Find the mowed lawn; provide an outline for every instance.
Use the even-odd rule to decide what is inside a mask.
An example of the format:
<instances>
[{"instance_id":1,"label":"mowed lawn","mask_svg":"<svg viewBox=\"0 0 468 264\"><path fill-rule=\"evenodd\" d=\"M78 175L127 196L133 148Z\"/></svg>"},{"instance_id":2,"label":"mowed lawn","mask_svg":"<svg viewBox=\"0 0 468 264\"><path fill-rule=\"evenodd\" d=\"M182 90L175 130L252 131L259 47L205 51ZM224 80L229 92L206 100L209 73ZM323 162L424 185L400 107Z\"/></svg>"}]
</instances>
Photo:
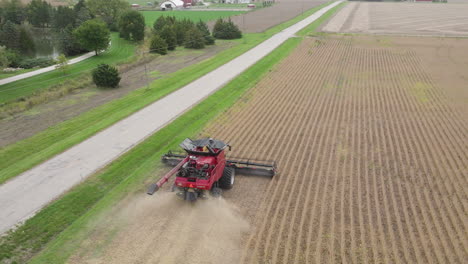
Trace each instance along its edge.
<instances>
[{"instance_id":1,"label":"mowed lawn","mask_svg":"<svg viewBox=\"0 0 468 264\"><path fill-rule=\"evenodd\" d=\"M118 37L118 33L112 33L111 38L111 46L107 51L97 56L92 57L76 64L70 65L65 76L61 71L56 71L56 70L21 80L0 86L0 103L6 102L30 95L37 91L48 88L66 81L83 73L91 70L97 65L101 63L113 64L124 61L133 55L135 51L135 44Z\"/></svg>"},{"instance_id":2,"label":"mowed lawn","mask_svg":"<svg viewBox=\"0 0 468 264\"><path fill-rule=\"evenodd\" d=\"M230 16L233 16L245 13L244 11L141 11L145 18L146 26L152 27L157 18L161 16L174 16L179 19L180 18L186 18L196 22L200 20L207 22L208 21L216 20L219 18L226 18Z\"/></svg>"}]
</instances>

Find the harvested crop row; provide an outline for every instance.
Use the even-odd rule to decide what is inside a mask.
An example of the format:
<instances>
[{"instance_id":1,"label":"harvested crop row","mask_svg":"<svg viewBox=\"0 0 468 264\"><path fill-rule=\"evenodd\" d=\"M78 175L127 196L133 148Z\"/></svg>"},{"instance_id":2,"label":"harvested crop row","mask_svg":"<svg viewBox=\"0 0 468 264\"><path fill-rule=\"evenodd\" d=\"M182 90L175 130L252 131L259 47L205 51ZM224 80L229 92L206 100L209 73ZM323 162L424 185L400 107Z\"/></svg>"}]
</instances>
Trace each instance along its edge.
<instances>
[{"instance_id":1,"label":"harvested crop row","mask_svg":"<svg viewBox=\"0 0 468 264\"><path fill-rule=\"evenodd\" d=\"M242 260L247 263L292 263L355 262L416 263L439 262L461 263L467 258L466 215L466 194L468 165L466 108L453 107L444 89L427 74L426 67L412 47L382 44L376 37L330 37L321 39L307 39L295 52L241 100L239 105L218 119L204 134L229 141L234 147L233 156L254 156L278 161L281 174L268 184L265 179L238 177L236 187L224 196L240 207L254 226L246 241Z\"/></svg>"}]
</instances>

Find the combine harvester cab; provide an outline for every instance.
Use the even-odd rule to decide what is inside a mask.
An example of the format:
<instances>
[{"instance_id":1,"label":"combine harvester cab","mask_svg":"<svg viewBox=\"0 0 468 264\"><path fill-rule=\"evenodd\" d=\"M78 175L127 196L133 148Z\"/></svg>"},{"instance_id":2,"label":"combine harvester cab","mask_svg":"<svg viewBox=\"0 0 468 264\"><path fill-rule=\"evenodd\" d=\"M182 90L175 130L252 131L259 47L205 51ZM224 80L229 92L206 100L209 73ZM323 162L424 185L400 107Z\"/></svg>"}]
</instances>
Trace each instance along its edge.
<instances>
[{"instance_id":1,"label":"combine harvester cab","mask_svg":"<svg viewBox=\"0 0 468 264\"><path fill-rule=\"evenodd\" d=\"M151 195L158 190L163 184L167 182L172 175L177 175L172 189L177 191L177 195L185 200L192 201L206 197L206 191L211 191L212 195L216 197L221 195L223 189L232 189L236 173L267 176L272 177L276 174L276 162L254 161L247 159L226 159L225 152L226 149L231 149L231 146L219 140L211 139L206 139L192 140L187 138L179 146L186 152L170 152L162 156L162 162L175 167L164 176L156 183L152 184L148 190L147 194Z\"/></svg>"}]
</instances>

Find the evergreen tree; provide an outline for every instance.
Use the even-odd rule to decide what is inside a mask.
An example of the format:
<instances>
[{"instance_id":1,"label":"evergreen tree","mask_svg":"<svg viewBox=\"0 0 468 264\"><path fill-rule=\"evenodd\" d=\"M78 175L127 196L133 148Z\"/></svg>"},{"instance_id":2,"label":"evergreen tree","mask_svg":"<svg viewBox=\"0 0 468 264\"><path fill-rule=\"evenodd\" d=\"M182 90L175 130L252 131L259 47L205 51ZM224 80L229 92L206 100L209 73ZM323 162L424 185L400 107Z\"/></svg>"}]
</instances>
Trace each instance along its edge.
<instances>
[{"instance_id":1,"label":"evergreen tree","mask_svg":"<svg viewBox=\"0 0 468 264\"><path fill-rule=\"evenodd\" d=\"M40 0L32 0L27 7L28 17L28 21L33 25L39 27L46 27L49 23L50 25L51 17L51 13L52 9L51 5L44 1Z\"/></svg>"},{"instance_id":2,"label":"evergreen tree","mask_svg":"<svg viewBox=\"0 0 468 264\"><path fill-rule=\"evenodd\" d=\"M222 39L234 39L241 38L242 34L238 27L229 19L228 21L223 21L222 19L218 19L213 29L213 35L215 38Z\"/></svg>"},{"instance_id":3,"label":"evergreen tree","mask_svg":"<svg viewBox=\"0 0 468 264\"><path fill-rule=\"evenodd\" d=\"M92 15L91 14L87 8L81 8L75 13L76 19L75 17L75 22L74 26L77 27L78 27L85 22L92 19Z\"/></svg>"},{"instance_id":4,"label":"evergreen tree","mask_svg":"<svg viewBox=\"0 0 468 264\"><path fill-rule=\"evenodd\" d=\"M206 23L204 23L201 19L196 25L198 29L202 34L205 40L205 45L213 45L215 42L215 40L213 36L211 36L209 29Z\"/></svg>"},{"instance_id":5,"label":"evergreen tree","mask_svg":"<svg viewBox=\"0 0 468 264\"><path fill-rule=\"evenodd\" d=\"M205 46L205 40L201 32L195 27L191 27L187 32L185 40L185 48L199 49L203 49Z\"/></svg>"},{"instance_id":6,"label":"evergreen tree","mask_svg":"<svg viewBox=\"0 0 468 264\"><path fill-rule=\"evenodd\" d=\"M150 45L150 52L155 53L157 53L163 55L167 54L167 44L164 39L161 38L158 34L154 34L151 40Z\"/></svg>"},{"instance_id":7,"label":"evergreen tree","mask_svg":"<svg viewBox=\"0 0 468 264\"><path fill-rule=\"evenodd\" d=\"M62 6L58 6L55 12L54 13L52 22L52 26L57 30L63 29L69 26L69 25L73 26L75 25L76 15L74 9L67 7Z\"/></svg>"},{"instance_id":8,"label":"evergreen tree","mask_svg":"<svg viewBox=\"0 0 468 264\"><path fill-rule=\"evenodd\" d=\"M164 39L167 44L168 47L166 48L169 50L175 50L177 43L176 35L175 33L174 26L167 25L162 28L160 35L162 39Z\"/></svg>"},{"instance_id":9,"label":"evergreen tree","mask_svg":"<svg viewBox=\"0 0 468 264\"><path fill-rule=\"evenodd\" d=\"M3 24L2 29L0 40L0 44L5 46L9 49L15 50L19 50L20 49L19 44L19 35L20 35L18 26L12 22L8 20Z\"/></svg>"},{"instance_id":10,"label":"evergreen tree","mask_svg":"<svg viewBox=\"0 0 468 264\"><path fill-rule=\"evenodd\" d=\"M165 26L169 23L168 22L166 18L166 16L161 16L157 18L153 24L153 28L155 33L160 33L164 26Z\"/></svg>"},{"instance_id":11,"label":"evergreen tree","mask_svg":"<svg viewBox=\"0 0 468 264\"><path fill-rule=\"evenodd\" d=\"M117 87L121 79L121 78L117 69L117 68L107 64L100 64L99 66L92 71L92 75L93 81L98 87L108 87L113 88Z\"/></svg>"},{"instance_id":12,"label":"evergreen tree","mask_svg":"<svg viewBox=\"0 0 468 264\"><path fill-rule=\"evenodd\" d=\"M176 37L177 45L181 46L184 45L186 32L187 30L183 24L179 21L177 21L174 25L174 29Z\"/></svg>"},{"instance_id":13,"label":"evergreen tree","mask_svg":"<svg viewBox=\"0 0 468 264\"><path fill-rule=\"evenodd\" d=\"M12 0L4 3L4 6L2 12L2 17L0 17L0 22L4 23L7 21L9 21L15 24L21 24L24 20L26 16L26 11L20 0Z\"/></svg>"},{"instance_id":14,"label":"evergreen tree","mask_svg":"<svg viewBox=\"0 0 468 264\"><path fill-rule=\"evenodd\" d=\"M30 32L24 27L26 26L21 26L19 32L19 50L23 53L30 54L34 53L35 49L35 45L32 37Z\"/></svg>"},{"instance_id":15,"label":"evergreen tree","mask_svg":"<svg viewBox=\"0 0 468 264\"><path fill-rule=\"evenodd\" d=\"M132 10L130 10L123 13L119 20L119 28L120 36L125 39L138 41L143 40L144 37L145 23L143 15L139 12Z\"/></svg>"}]
</instances>

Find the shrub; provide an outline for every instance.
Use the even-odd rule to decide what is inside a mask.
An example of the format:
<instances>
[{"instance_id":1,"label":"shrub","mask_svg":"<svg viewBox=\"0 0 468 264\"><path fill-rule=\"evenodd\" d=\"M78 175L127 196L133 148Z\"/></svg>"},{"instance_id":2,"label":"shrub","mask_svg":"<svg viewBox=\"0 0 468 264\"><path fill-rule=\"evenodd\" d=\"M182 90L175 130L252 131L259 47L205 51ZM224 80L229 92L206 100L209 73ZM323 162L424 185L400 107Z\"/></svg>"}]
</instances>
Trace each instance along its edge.
<instances>
[{"instance_id":1,"label":"shrub","mask_svg":"<svg viewBox=\"0 0 468 264\"><path fill-rule=\"evenodd\" d=\"M187 31L185 42L185 48L199 49L203 49L205 46L205 40L202 34L196 27L193 27Z\"/></svg>"},{"instance_id":2,"label":"shrub","mask_svg":"<svg viewBox=\"0 0 468 264\"><path fill-rule=\"evenodd\" d=\"M55 62L53 59L49 58L34 58L30 59L26 59L19 61L17 65L14 65L20 68L29 69L36 67L41 67L39 68L50 66L55 64Z\"/></svg>"},{"instance_id":3,"label":"shrub","mask_svg":"<svg viewBox=\"0 0 468 264\"><path fill-rule=\"evenodd\" d=\"M213 36L218 39L237 39L242 37L242 34L238 27L229 19L228 21L223 21L223 19L218 19L213 29Z\"/></svg>"},{"instance_id":4,"label":"shrub","mask_svg":"<svg viewBox=\"0 0 468 264\"><path fill-rule=\"evenodd\" d=\"M177 41L174 26L166 25L162 30L160 34L160 36L167 44L167 49L170 50L175 50L175 49L177 45Z\"/></svg>"},{"instance_id":5,"label":"shrub","mask_svg":"<svg viewBox=\"0 0 468 264\"><path fill-rule=\"evenodd\" d=\"M150 52L155 53L157 53L163 55L167 54L167 50L168 46L164 39L161 38L158 34L154 34L151 40L150 45Z\"/></svg>"},{"instance_id":6,"label":"shrub","mask_svg":"<svg viewBox=\"0 0 468 264\"><path fill-rule=\"evenodd\" d=\"M11 62L8 56L8 52L5 46L0 46L0 69L1 71L4 67L5 68L10 65Z\"/></svg>"},{"instance_id":7,"label":"shrub","mask_svg":"<svg viewBox=\"0 0 468 264\"><path fill-rule=\"evenodd\" d=\"M121 79L118 70L114 67L107 64L99 64L97 68L95 68L92 72L92 78L94 83L99 87L109 87L113 88L117 87Z\"/></svg>"}]
</instances>

